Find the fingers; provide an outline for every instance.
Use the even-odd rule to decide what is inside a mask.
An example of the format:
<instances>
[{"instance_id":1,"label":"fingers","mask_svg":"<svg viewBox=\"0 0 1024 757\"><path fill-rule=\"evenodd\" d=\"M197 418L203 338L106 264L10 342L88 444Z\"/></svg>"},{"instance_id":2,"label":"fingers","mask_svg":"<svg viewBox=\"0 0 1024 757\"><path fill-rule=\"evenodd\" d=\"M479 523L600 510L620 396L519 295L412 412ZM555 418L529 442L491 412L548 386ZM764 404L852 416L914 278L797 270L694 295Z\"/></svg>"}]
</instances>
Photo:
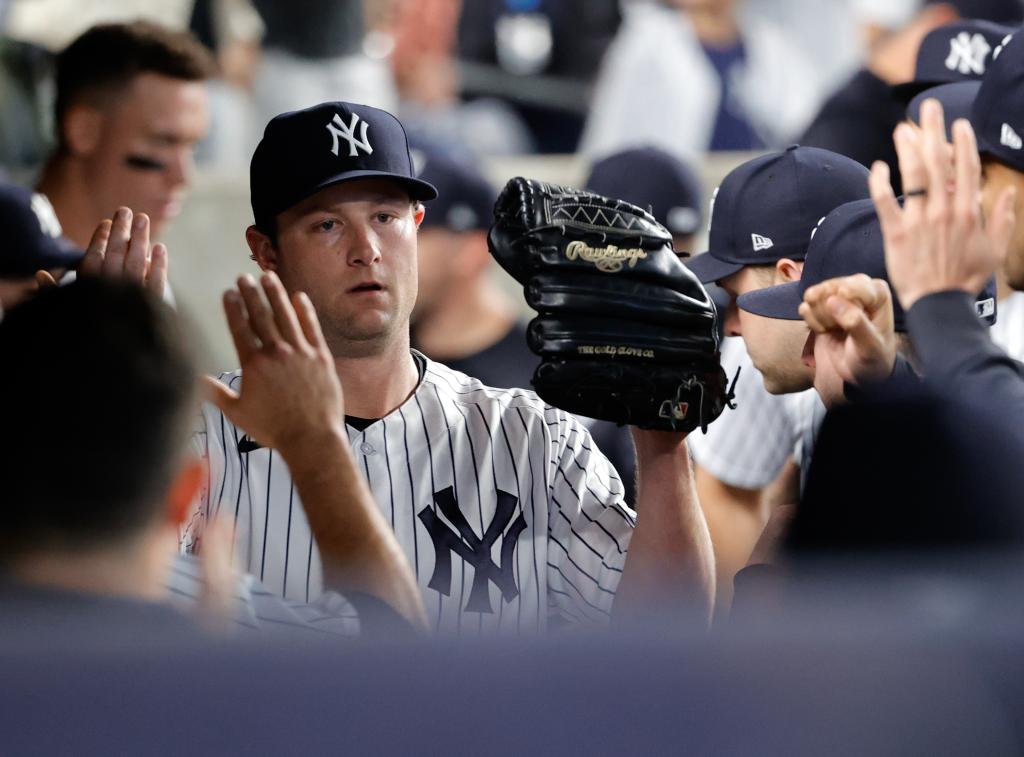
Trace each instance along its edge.
<instances>
[{"instance_id":1,"label":"fingers","mask_svg":"<svg viewBox=\"0 0 1024 757\"><path fill-rule=\"evenodd\" d=\"M828 331L829 327L825 324L819 316L819 309L804 301L797 309L801 317L812 331L819 334Z\"/></svg>"},{"instance_id":2,"label":"fingers","mask_svg":"<svg viewBox=\"0 0 1024 757\"><path fill-rule=\"evenodd\" d=\"M926 206L929 219L934 222L946 222L949 216L950 206L949 186L953 175L953 166L949 160L950 153L947 141L943 108L939 101L930 98L922 104L921 112L922 134L920 145L927 177L927 188L928 192Z\"/></svg>"},{"instance_id":3,"label":"fingers","mask_svg":"<svg viewBox=\"0 0 1024 757\"><path fill-rule=\"evenodd\" d=\"M881 161L876 161L872 167L869 182L870 193L880 220L884 239L894 238L901 227L902 217L902 211L892 189L889 165Z\"/></svg>"},{"instance_id":4,"label":"fingers","mask_svg":"<svg viewBox=\"0 0 1024 757\"><path fill-rule=\"evenodd\" d=\"M202 392L204 399L217 407L227 417L234 422L234 411L239 399L239 395L229 387L211 376L201 376L201 383Z\"/></svg>"},{"instance_id":5,"label":"fingers","mask_svg":"<svg viewBox=\"0 0 1024 757\"><path fill-rule=\"evenodd\" d=\"M295 311L285 292L284 288L276 274L268 272L261 279L262 286L272 310L274 321L282 337L298 349L307 345Z\"/></svg>"},{"instance_id":6,"label":"fingers","mask_svg":"<svg viewBox=\"0 0 1024 757\"><path fill-rule=\"evenodd\" d=\"M36 272L34 277L37 287L41 289L57 286L57 283L53 276L49 271L44 270L40 270Z\"/></svg>"},{"instance_id":7,"label":"fingers","mask_svg":"<svg viewBox=\"0 0 1024 757\"><path fill-rule=\"evenodd\" d=\"M163 298L167 280L169 261L167 248L161 243L153 246L148 272L145 279L145 287L158 298Z\"/></svg>"},{"instance_id":8,"label":"fingers","mask_svg":"<svg viewBox=\"0 0 1024 757\"><path fill-rule=\"evenodd\" d=\"M123 274L125 261L131 236L133 215L129 208L123 207L116 212L113 220L102 267L102 273L106 275L118 276Z\"/></svg>"},{"instance_id":9,"label":"fingers","mask_svg":"<svg viewBox=\"0 0 1024 757\"><path fill-rule=\"evenodd\" d=\"M840 296L836 295L829 298L827 306L840 329L848 335L863 348L869 348L879 343L878 335L867 315L863 309L852 302ZM869 350L861 349L862 353Z\"/></svg>"},{"instance_id":10,"label":"fingers","mask_svg":"<svg viewBox=\"0 0 1024 757\"><path fill-rule=\"evenodd\" d=\"M955 179L953 206L956 218L962 223L970 222L971 229L980 221L980 179L981 169L975 136L970 124L964 119L959 119L953 124Z\"/></svg>"},{"instance_id":11,"label":"fingers","mask_svg":"<svg viewBox=\"0 0 1024 757\"><path fill-rule=\"evenodd\" d=\"M249 326L262 344L266 346L273 345L281 341L281 336L269 307L252 277L248 275L238 278L238 290L241 295L248 317Z\"/></svg>"},{"instance_id":12,"label":"fingers","mask_svg":"<svg viewBox=\"0 0 1024 757\"><path fill-rule=\"evenodd\" d=\"M302 331L307 341L317 350L327 350L326 344L317 315L308 296L303 292L297 292L291 296Z\"/></svg>"},{"instance_id":13,"label":"fingers","mask_svg":"<svg viewBox=\"0 0 1024 757\"><path fill-rule=\"evenodd\" d=\"M916 132L908 124L900 124L894 132L894 140L899 161L899 166L904 188L910 191L929 188L928 174L922 158L921 151L920 139ZM903 214L909 223L917 223L924 214L927 196L921 197L908 197L904 205Z\"/></svg>"},{"instance_id":14,"label":"fingers","mask_svg":"<svg viewBox=\"0 0 1024 757\"><path fill-rule=\"evenodd\" d=\"M123 273L130 282L140 285L145 283L148 260L150 248L149 243L150 232L148 215L141 213L134 216L131 228L131 236L128 243L123 265Z\"/></svg>"},{"instance_id":15,"label":"fingers","mask_svg":"<svg viewBox=\"0 0 1024 757\"><path fill-rule=\"evenodd\" d=\"M223 305L230 332L241 364L245 366L253 355L260 349L261 345L259 339L252 329L244 302L238 292L230 290L224 294Z\"/></svg>"},{"instance_id":16,"label":"fingers","mask_svg":"<svg viewBox=\"0 0 1024 757\"><path fill-rule=\"evenodd\" d=\"M96 228L86 249L86 253L79 265L78 272L82 275L99 275L102 270L108 243L111 234L112 220L103 220Z\"/></svg>"}]
</instances>

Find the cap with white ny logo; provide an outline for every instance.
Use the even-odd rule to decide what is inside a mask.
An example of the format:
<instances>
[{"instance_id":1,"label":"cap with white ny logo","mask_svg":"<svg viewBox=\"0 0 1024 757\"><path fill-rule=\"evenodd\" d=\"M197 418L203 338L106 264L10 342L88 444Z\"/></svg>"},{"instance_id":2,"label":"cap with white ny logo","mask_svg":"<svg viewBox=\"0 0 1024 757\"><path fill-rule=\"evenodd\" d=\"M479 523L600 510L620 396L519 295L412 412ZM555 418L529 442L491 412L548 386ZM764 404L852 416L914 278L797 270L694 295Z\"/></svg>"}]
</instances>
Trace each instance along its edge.
<instances>
[{"instance_id":1,"label":"cap with white ny logo","mask_svg":"<svg viewBox=\"0 0 1024 757\"><path fill-rule=\"evenodd\" d=\"M251 202L257 227L266 230L272 228L275 216L325 187L349 180L378 177L394 179L403 185L413 199L430 200L437 196L436 189L429 183L416 178L404 127L393 115L377 108L344 102L332 102L280 115L270 121L253 156L250 169Z\"/></svg>"}]
</instances>

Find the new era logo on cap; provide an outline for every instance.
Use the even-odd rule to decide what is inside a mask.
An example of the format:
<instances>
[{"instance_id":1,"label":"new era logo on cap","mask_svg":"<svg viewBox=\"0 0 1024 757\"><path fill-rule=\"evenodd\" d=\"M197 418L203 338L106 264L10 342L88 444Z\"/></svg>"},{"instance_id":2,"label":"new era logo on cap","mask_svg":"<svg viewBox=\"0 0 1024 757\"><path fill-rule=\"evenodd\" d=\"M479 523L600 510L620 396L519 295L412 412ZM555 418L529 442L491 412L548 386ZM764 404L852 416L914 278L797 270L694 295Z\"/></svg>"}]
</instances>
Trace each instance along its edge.
<instances>
[{"instance_id":1,"label":"new era logo on cap","mask_svg":"<svg viewBox=\"0 0 1024 757\"><path fill-rule=\"evenodd\" d=\"M1000 140L1001 144L1015 150L1020 150L1024 145L1024 141L1015 131L1010 125L1004 122L1001 127Z\"/></svg>"},{"instance_id":2,"label":"new era logo on cap","mask_svg":"<svg viewBox=\"0 0 1024 757\"><path fill-rule=\"evenodd\" d=\"M773 247L774 243L772 239L768 237L754 233L752 233L751 238L754 251L760 251L769 249Z\"/></svg>"}]
</instances>

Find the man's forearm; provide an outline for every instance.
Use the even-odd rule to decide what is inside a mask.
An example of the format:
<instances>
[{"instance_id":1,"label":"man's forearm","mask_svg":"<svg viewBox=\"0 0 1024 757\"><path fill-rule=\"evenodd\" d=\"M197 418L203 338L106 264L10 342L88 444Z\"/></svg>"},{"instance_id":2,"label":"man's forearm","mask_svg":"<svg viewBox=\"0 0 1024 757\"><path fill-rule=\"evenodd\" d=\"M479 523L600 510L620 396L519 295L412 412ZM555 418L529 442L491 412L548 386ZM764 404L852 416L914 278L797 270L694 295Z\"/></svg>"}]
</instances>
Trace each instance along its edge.
<instances>
[{"instance_id":1,"label":"man's forearm","mask_svg":"<svg viewBox=\"0 0 1024 757\"><path fill-rule=\"evenodd\" d=\"M636 620L655 613L675 619L692 620L696 617L709 624L714 603L715 583L715 559L708 526L698 500L687 449L682 435L663 432L633 430L638 462L637 526L633 534L613 609L613 621L618 622Z\"/></svg>"},{"instance_id":2,"label":"man's forearm","mask_svg":"<svg viewBox=\"0 0 1024 757\"><path fill-rule=\"evenodd\" d=\"M390 605L416 628L426 629L426 617L418 587L408 562L389 527L379 513L368 488L356 466L344 432L340 430L323 438L304 440L292 450L279 450L288 466L301 499L322 559L326 586L340 592L362 592L376 596Z\"/></svg>"}]
</instances>

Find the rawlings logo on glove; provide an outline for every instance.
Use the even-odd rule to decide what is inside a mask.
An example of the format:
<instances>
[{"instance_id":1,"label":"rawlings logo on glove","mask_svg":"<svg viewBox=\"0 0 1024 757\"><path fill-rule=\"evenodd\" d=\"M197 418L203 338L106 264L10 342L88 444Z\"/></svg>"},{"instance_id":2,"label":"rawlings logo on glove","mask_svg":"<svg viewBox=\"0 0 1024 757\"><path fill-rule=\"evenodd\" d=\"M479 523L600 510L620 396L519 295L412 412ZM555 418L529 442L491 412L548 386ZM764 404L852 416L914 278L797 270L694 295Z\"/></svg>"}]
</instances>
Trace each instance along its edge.
<instances>
[{"instance_id":1,"label":"rawlings logo on glove","mask_svg":"<svg viewBox=\"0 0 1024 757\"><path fill-rule=\"evenodd\" d=\"M530 349L542 358L532 382L539 395L551 404L576 414L645 428L686 432L714 421L732 399L720 363L715 309L705 290L672 249L671 234L644 210L625 202L574 189L516 177L507 184L495 206L495 222L489 234L489 248L499 264L523 285L528 304L539 312L527 330Z\"/></svg>"}]
</instances>

